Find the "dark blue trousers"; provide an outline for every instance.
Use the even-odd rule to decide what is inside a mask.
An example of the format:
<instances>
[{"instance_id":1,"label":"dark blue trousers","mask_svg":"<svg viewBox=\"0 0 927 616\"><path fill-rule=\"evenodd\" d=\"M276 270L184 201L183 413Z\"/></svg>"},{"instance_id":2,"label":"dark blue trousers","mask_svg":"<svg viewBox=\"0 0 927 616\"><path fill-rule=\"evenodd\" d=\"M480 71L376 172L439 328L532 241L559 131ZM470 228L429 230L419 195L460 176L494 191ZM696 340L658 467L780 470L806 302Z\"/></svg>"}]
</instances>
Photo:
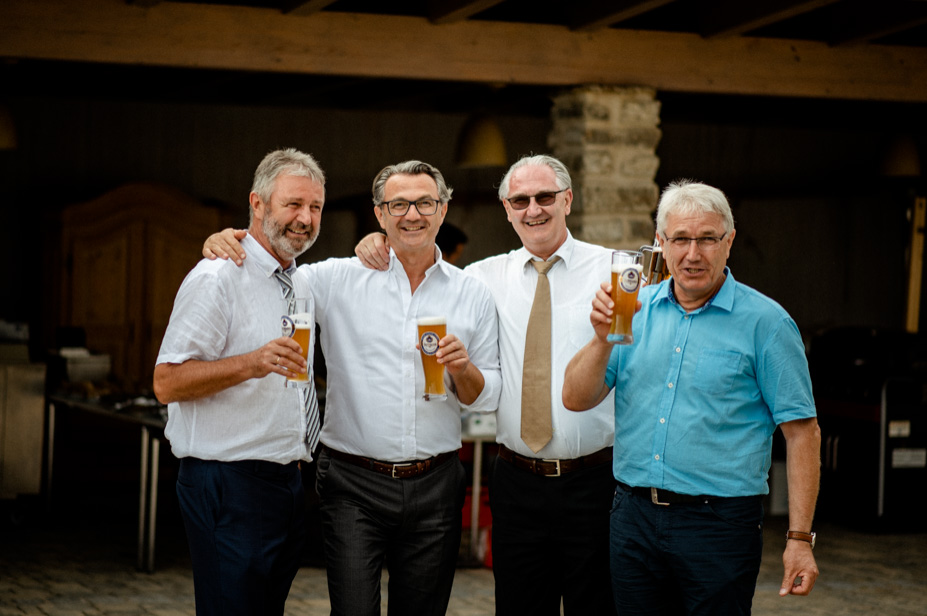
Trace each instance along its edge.
<instances>
[{"instance_id":1,"label":"dark blue trousers","mask_svg":"<svg viewBox=\"0 0 927 616\"><path fill-rule=\"evenodd\" d=\"M610 522L610 550L612 585L618 616L658 616L681 615L717 616L750 614L762 553L762 533L763 509L761 496L726 498L691 504L656 505L647 497L630 493L619 486L616 491Z\"/></svg>"},{"instance_id":2,"label":"dark blue trousers","mask_svg":"<svg viewBox=\"0 0 927 616\"><path fill-rule=\"evenodd\" d=\"M615 484L610 463L556 477L545 477L532 474L496 457L490 481L490 497L492 513L492 544L497 616L559 616L562 610L568 616L606 616L614 613L610 588L608 550L609 515Z\"/></svg>"},{"instance_id":3,"label":"dark blue trousers","mask_svg":"<svg viewBox=\"0 0 927 616\"><path fill-rule=\"evenodd\" d=\"M196 612L198 616L259 615L282 615L289 590L298 569L305 539L305 498L300 471L296 462L284 465L258 461L223 462L184 458L180 462L177 492L190 548L194 577Z\"/></svg>"},{"instance_id":4,"label":"dark blue trousers","mask_svg":"<svg viewBox=\"0 0 927 616\"><path fill-rule=\"evenodd\" d=\"M380 616L380 581L383 564L389 570L388 611L389 616L442 616L446 613L460 547L461 513L466 485L465 472L457 456L418 477L395 479L332 457L323 447L319 456L317 479L332 616Z\"/></svg>"}]
</instances>

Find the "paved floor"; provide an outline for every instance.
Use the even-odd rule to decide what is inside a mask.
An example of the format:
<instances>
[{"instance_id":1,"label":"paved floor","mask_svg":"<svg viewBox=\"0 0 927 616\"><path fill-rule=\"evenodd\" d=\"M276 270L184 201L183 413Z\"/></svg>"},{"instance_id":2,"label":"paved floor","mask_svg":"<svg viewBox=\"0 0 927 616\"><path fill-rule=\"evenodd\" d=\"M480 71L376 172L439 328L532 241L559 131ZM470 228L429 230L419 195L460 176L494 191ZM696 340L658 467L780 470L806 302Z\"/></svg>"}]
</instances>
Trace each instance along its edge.
<instances>
[{"instance_id":1,"label":"paved floor","mask_svg":"<svg viewBox=\"0 0 927 616\"><path fill-rule=\"evenodd\" d=\"M135 538L132 524L115 522L102 510L96 516L79 516L49 524L43 521L0 524L0 616L15 614L62 616L110 615L179 616L193 613L192 579L182 530L167 520L162 523L158 542L157 569L152 575L135 571ZM810 598L777 597L781 573L781 549L786 520L771 517L766 526L766 551L754 602L754 615L786 614L833 615L873 614L903 616L927 615L927 533L867 534L837 524L818 524L819 542L815 551L822 574ZM494 612L492 571L484 568L460 568L456 577L449 615L486 615ZM299 571L287 604L287 614L307 616L329 614L324 569L308 565Z\"/></svg>"}]
</instances>

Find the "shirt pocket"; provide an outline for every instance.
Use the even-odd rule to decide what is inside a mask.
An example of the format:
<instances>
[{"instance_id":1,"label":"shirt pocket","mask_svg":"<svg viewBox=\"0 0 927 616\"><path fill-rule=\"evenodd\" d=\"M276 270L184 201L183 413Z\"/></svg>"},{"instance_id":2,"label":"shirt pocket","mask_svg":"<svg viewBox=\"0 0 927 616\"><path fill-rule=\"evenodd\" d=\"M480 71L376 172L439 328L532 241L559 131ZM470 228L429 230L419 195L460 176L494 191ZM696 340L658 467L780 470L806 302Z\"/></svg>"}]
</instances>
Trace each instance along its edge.
<instances>
[{"instance_id":1,"label":"shirt pocket","mask_svg":"<svg viewBox=\"0 0 927 616\"><path fill-rule=\"evenodd\" d=\"M740 352L718 349L702 349L699 354L694 375L693 388L711 394L723 394L729 392L733 387L736 378L740 371L742 356Z\"/></svg>"},{"instance_id":2,"label":"shirt pocket","mask_svg":"<svg viewBox=\"0 0 927 616\"><path fill-rule=\"evenodd\" d=\"M574 353L589 343L594 334L594 330L591 324L590 317L592 310L591 300L589 303L579 306L570 306L567 311L569 319L564 322L568 331L568 338L571 348ZM555 315L553 318L558 319Z\"/></svg>"}]
</instances>

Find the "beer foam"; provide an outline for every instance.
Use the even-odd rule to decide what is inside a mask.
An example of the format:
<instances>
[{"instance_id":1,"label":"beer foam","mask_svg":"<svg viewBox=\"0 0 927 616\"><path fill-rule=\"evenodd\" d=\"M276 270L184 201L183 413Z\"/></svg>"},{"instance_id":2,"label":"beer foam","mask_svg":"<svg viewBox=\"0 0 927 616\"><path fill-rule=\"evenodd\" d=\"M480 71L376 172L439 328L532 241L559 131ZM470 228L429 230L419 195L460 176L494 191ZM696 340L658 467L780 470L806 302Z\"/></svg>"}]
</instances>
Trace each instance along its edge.
<instances>
[{"instance_id":1,"label":"beer foam","mask_svg":"<svg viewBox=\"0 0 927 616\"><path fill-rule=\"evenodd\" d=\"M614 273L620 273L628 269L636 269L639 274L643 271L643 264L612 264L611 271Z\"/></svg>"},{"instance_id":2,"label":"beer foam","mask_svg":"<svg viewBox=\"0 0 927 616\"><path fill-rule=\"evenodd\" d=\"M439 325L446 325L446 317L442 316L430 316L428 317L422 317L418 319L418 325L430 326Z\"/></svg>"}]
</instances>

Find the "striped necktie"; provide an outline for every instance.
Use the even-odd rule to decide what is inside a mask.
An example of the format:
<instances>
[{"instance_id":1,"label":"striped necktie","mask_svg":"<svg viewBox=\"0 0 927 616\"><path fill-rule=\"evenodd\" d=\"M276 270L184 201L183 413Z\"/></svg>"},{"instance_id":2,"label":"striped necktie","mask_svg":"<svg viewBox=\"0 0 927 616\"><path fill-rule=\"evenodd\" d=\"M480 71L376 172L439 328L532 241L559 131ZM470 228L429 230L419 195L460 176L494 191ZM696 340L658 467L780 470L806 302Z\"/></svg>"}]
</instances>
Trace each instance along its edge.
<instances>
[{"instance_id":1,"label":"striped necktie","mask_svg":"<svg viewBox=\"0 0 927 616\"><path fill-rule=\"evenodd\" d=\"M306 438L310 451L314 451L319 442L320 426L320 417L313 370L311 364L308 367L308 387L299 388L303 406L306 411L307 427L307 434ZM295 297L293 283L289 273L279 268L273 273L282 287L284 297L288 303Z\"/></svg>"}]
</instances>

